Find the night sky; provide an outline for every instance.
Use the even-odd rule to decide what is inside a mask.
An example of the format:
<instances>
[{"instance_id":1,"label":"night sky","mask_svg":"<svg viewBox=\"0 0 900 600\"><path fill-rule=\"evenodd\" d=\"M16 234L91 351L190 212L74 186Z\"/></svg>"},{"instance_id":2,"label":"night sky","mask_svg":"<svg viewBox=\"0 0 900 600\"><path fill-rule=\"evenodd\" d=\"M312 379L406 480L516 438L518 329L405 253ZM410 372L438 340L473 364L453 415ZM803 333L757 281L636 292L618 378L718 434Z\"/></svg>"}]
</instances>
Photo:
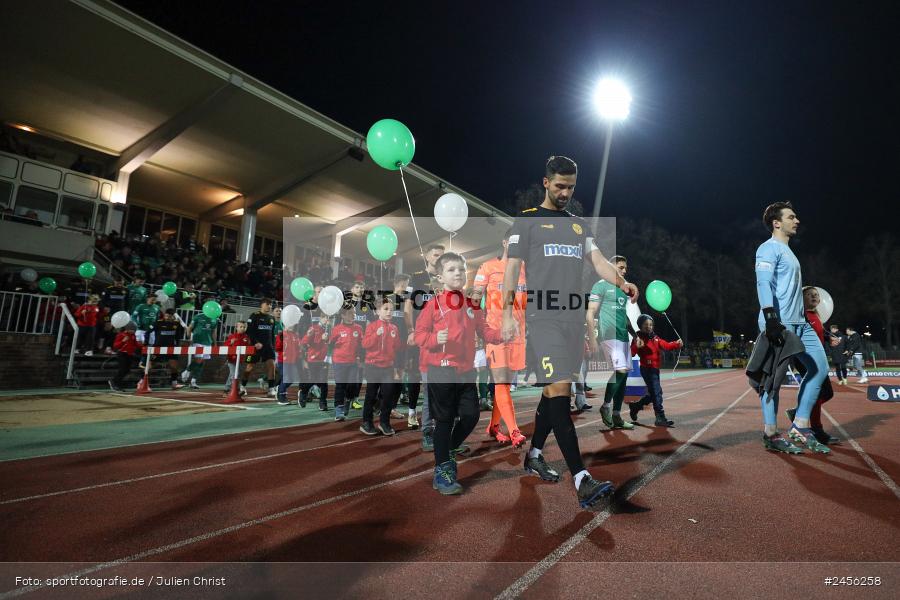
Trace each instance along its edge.
<instances>
[{"instance_id":1,"label":"night sky","mask_svg":"<svg viewBox=\"0 0 900 600\"><path fill-rule=\"evenodd\" d=\"M364 134L376 119L392 116L408 124L418 142L414 162L494 205L540 179L547 155L567 154L580 164L577 197L590 211L602 157L603 129L590 104L590 92L601 74L616 74L629 83L634 99L631 118L615 131L601 215L647 217L674 232L694 235L710 249L736 235L761 240L768 236L759 220L766 203L793 200L802 222L801 246L837 245L836 252L854 252L869 233L896 229L900 164L900 54L894 41L900 28L900 9L896 3L804 2L253 2L237 3L122 0L118 3L332 118Z\"/></svg>"}]
</instances>

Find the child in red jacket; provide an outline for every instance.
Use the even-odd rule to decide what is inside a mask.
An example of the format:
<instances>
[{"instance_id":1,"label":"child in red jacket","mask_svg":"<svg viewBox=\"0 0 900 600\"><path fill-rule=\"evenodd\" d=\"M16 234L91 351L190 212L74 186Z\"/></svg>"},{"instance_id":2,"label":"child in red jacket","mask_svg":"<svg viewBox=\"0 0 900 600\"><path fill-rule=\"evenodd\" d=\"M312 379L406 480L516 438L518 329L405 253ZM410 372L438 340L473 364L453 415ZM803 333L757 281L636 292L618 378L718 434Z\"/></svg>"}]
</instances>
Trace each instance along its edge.
<instances>
[{"instance_id":1,"label":"child in red jacket","mask_svg":"<svg viewBox=\"0 0 900 600\"><path fill-rule=\"evenodd\" d=\"M300 384L301 358L301 338L295 330L297 326L286 327L276 335L276 349L278 361L277 365L280 382L278 386L277 397L278 404L283 406L291 404L287 397L287 390L295 383Z\"/></svg>"},{"instance_id":2,"label":"child in red jacket","mask_svg":"<svg viewBox=\"0 0 900 600\"><path fill-rule=\"evenodd\" d=\"M342 321L334 327L329 337L330 344L332 349L332 360L335 383L335 421L343 421L349 412L350 406L350 401L348 397L348 390L353 389L353 383L361 381L359 365L362 357L362 341L364 333L360 324L355 321L356 315L354 306L350 304L345 304L340 313Z\"/></svg>"},{"instance_id":3,"label":"child in red jacket","mask_svg":"<svg viewBox=\"0 0 900 600\"><path fill-rule=\"evenodd\" d=\"M307 399L313 386L317 387L319 391L319 410L327 412L328 374L328 365L326 361L329 349L328 344L331 322L328 316L323 311L317 322L312 323L301 341L301 352L303 353L306 373L305 382L301 384L298 402L301 408L306 406Z\"/></svg>"},{"instance_id":4,"label":"child in red jacket","mask_svg":"<svg viewBox=\"0 0 900 600\"><path fill-rule=\"evenodd\" d=\"M139 356L144 346L137 341L133 327L133 325L129 324L117 334L113 344L113 348L117 354L118 369L115 378L107 382L112 391L123 392L123 387L124 379L133 366L135 358Z\"/></svg>"},{"instance_id":5,"label":"child in red jacket","mask_svg":"<svg viewBox=\"0 0 900 600\"><path fill-rule=\"evenodd\" d=\"M487 326L485 319L485 310L462 293L466 283L466 263L464 257L448 251L438 259L435 266L444 290L425 304L416 322L414 337L416 344L421 348L420 367L427 368L428 401L435 428L433 435L435 462L433 488L443 495L460 494L463 488L458 482L455 452L475 427L479 418L478 393L474 366L476 334L491 344L503 344L500 332Z\"/></svg>"},{"instance_id":6,"label":"child in red jacket","mask_svg":"<svg viewBox=\"0 0 900 600\"><path fill-rule=\"evenodd\" d=\"M229 349L229 353L227 356L227 367L229 373L225 383L225 393L229 394L231 390L232 384L238 368L236 364L237 356L237 352L235 348L239 346L249 346L253 345L249 337L246 333L247 322L242 320L236 323L234 332L227 337L224 343ZM246 394L246 390L244 386L240 386L239 394L242 396Z\"/></svg>"},{"instance_id":7,"label":"child in red jacket","mask_svg":"<svg viewBox=\"0 0 900 600\"><path fill-rule=\"evenodd\" d=\"M835 396L830 380L827 376L824 381L817 400L811 412L810 425L816 439L822 444L830 445L840 442L839 438L833 436L824 429L821 418L822 405ZM824 347L825 343L824 327L818 314L817 308L821 301L818 289L814 286L803 286L804 307L806 319L813 328ZM801 375L805 373L805 368L800 361L793 361L793 366ZM784 411L792 420L797 411L797 407Z\"/></svg>"},{"instance_id":8,"label":"child in red jacket","mask_svg":"<svg viewBox=\"0 0 900 600\"><path fill-rule=\"evenodd\" d=\"M97 325L100 312L99 301L99 296L93 294L88 297L87 302L79 307L75 312L76 319L80 338L79 343L79 350L86 348L84 356L92 356L96 343L96 339Z\"/></svg>"},{"instance_id":9,"label":"child in red jacket","mask_svg":"<svg viewBox=\"0 0 900 600\"><path fill-rule=\"evenodd\" d=\"M671 342L667 342L654 333L654 321L649 315L643 314L638 317L637 322L639 330L632 341L631 348L632 355L638 355L640 363L640 371L647 388L647 395L636 402L631 403L629 407L630 416L633 423L637 422L638 413L643 407L652 403L656 417L654 425L664 427L674 427L674 422L666 418L663 406L663 394L660 382L661 350L674 350L680 348L683 343L681 339Z\"/></svg>"},{"instance_id":10,"label":"child in red jacket","mask_svg":"<svg viewBox=\"0 0 900 600\"><path fill-rule=\"evenodd\" d=\"M380 432L387 437L395 434L390 422L391 409L400 392L398 353L401 347L401 338L398 326L391 322L394 304L390 298L382 297L375 305L378 319L368 323L363 340L363 348L365 352L365 368L366 390L360 431L367 435L375 435ZM380 417L377 427L373 423L374 405L380 389L381 394L379 403Z\"/></svg>"}]
</instances>

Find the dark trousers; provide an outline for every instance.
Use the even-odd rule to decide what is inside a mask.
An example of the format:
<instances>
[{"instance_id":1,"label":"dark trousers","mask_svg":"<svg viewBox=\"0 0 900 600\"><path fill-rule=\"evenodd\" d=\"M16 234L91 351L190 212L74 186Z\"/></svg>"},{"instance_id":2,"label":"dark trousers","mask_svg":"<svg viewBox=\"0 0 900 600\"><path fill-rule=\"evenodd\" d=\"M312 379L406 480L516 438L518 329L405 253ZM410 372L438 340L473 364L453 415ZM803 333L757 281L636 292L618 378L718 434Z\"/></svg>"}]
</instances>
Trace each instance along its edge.
<instances>
[{"instance_id":1,"label":"dark trousers","mask_svg":"<svg viewBox=\"0 0 900 600\"><path fill-rule=\"evenodd\" d=\"M79 328L79 350L90 351L95 350L96 342L96 336L97 330L96 326L82 325Z\"/></svg>"},{"instance_id":2,"label":"dark trousers","mask_svg":"<svg viewBox=\"0 0 900 600\"><path fill-rule=\"evenodd\" d=\"M845 359L840 361L834 361L835 376L839 379L847 379L847 364Z\"/></svg>"},{"instance_id":3,"label":"dark trousers","mask_svg":"<svg viewBox=\"0 0 900 600\"><path fill-rule=\"evenodd\" d=\"M314 385L318 386L321 394L320 401L324 402L327 398L328 388L328 364L324 362L310 362L308 366L307 382L299 385L304 395L308 395L311 388Z\"/></svg>"},{"instance_id":4,"label":"dark trousers","mask_svg":"<svg viewBox=\"0 0 900 600\"><path fill-rule=\"evenodd\" d=\"M664 412L663 403L663 394L660 381L660 370L655 368L642 366L640 369L641 374L647 388L647 394L639 402L640 406L645 406L652 403L655 414L661 414Z\"/></svg>"},{"instance_id":5,"label":"dark trousers","mask_svg":"<svg viewBox=\"0 0 900 600\"><path fill-rule=\"evenodd\" d=\"M335 390L334 397L335 407L343 406L345 399L349 400L355 397L350 394L352 387L359 379L357 364L356 363L334 363L333 368L335 383Z\"/></svg>"},{"instance_id":6,"label":"dark trousers","mask_svg":"<svg viewBox=\"0 0 900 600\"><path fill-rule=\"evenodd\" d=\"M390 425L390 414L396 400L399 396L400 388L400 382L393 381L394 367L383 368L370 365L366 365L365 370L367 390L365 395L362 418L365 423L373 423L374 407L377 400L380 412L380 420L383 425Z\"/></svg>"},{"instance_id":7,"label":"dark trousers","mask_svg":"<svg viewBox=\"0 0 900 600\"><path fill-rule=\"evenodd\" d=\"M113 381L117 387L122 387L125 377L127 376L133 365L133 357L127 353L119 352L117 355L117 372Z\"/></svg>"},{"instance_id":8,"label":"dark trousers","mask_svg":"<svg viewBox=\"0 0 900 600\"><path fill-rule=\"evenodd\" d=\"M479 418L478 392L474 370L459 375L453 367L429 367L427 376L428 398L431 418L436 422L433 434L435 458L435 464L440 465L450 460L450 450L458 448L476 426Z\"/></svg>"}]
</instances>

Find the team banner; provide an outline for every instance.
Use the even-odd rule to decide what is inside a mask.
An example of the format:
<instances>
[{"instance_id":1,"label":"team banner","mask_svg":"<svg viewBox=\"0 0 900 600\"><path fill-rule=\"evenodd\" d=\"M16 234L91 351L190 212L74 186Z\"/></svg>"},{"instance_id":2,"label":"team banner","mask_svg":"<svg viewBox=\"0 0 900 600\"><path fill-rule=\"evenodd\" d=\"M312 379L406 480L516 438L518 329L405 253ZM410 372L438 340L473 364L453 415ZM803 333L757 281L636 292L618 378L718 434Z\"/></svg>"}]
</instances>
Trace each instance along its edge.
<instances>
[{"instance_id":1,"label":"team banner","mask_svg":"<svg viewBox=\"0 0 900 600\"><path fill-rule=\"evenodd\" d=\"M721 350L726 348L730 342L731 338L732 338L731 334L725 332L714 330L713 333L713 338L715 349Z\"/></svg>"}]
</instances>

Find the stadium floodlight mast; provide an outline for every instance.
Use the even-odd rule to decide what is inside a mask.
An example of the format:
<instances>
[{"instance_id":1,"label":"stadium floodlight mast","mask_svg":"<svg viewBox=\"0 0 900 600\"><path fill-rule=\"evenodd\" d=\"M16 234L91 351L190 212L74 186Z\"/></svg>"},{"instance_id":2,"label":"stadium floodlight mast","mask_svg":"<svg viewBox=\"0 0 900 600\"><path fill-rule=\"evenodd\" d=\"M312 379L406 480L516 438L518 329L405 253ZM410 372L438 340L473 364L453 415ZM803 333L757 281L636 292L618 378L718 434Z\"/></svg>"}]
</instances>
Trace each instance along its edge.
<instances>
[{"instance_id":1,"label":"stadium floodlight mast","mask_svg":"<svg viewBox=\"0 0 900 600\"><path fill-rule=\"evenodd\" d=\"M596 220L599 215L607 168L614 122L625 120L629 114L632 97L627 87L619 80L607 77L600 80L594 92L593 101L599 115L607 123L605 144L601 170L593 210L593 216Z\"/></svg>"}]
</instances>

